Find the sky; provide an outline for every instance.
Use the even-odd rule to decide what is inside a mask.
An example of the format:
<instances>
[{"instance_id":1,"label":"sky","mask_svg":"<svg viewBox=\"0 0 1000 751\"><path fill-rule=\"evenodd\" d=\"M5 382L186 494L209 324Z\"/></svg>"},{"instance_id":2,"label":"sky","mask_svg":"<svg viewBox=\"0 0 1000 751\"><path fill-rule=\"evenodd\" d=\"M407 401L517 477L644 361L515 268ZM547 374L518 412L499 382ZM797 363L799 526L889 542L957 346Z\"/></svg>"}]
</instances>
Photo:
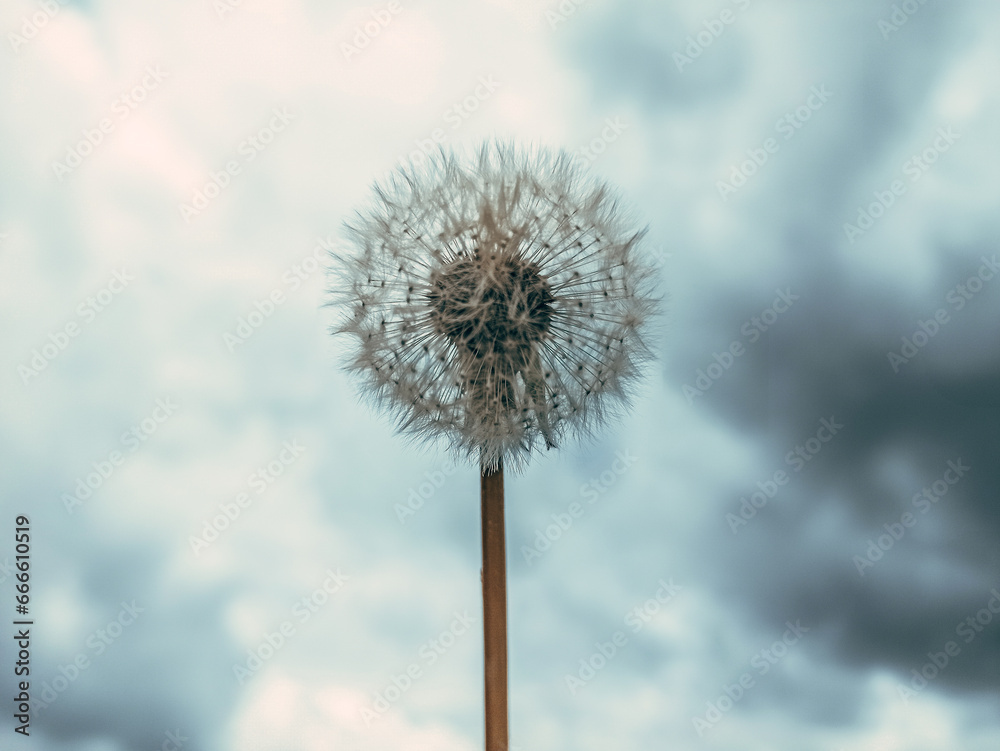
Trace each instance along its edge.
<instances>
[{"instance_id":1,"label":"sky","mask_svg":"<svg viewBox=\"0 0 1000 751\"><path fill-rule=\"evenodd\" d=\"M478 470L399 436L341 368L350 346L329 334L328 256L344 247L343 222L370 201L372 183L441 144L468 155L486 138L564 150L619 191L643 222L663 304L649 336L655 355L628 414L591 441L547 453L506 481L511 749L518 751L679 750L684 751L984 751L1000 744L1000 464L1000 138L1000 7L987 0L877 2L506 0L460 3L402 0L370 5L270 0L184 0L168 3L8 0L0 10L0 604L3 614L1 748L53 751L366 751L482 749L483 709ZM16 615L15 532L26 517L30 541L29 614ZM18 618L30 617L30 676L16 676ZM18 680L30 681L29 737L16 733Z\"/></svg>"}]
</instances>

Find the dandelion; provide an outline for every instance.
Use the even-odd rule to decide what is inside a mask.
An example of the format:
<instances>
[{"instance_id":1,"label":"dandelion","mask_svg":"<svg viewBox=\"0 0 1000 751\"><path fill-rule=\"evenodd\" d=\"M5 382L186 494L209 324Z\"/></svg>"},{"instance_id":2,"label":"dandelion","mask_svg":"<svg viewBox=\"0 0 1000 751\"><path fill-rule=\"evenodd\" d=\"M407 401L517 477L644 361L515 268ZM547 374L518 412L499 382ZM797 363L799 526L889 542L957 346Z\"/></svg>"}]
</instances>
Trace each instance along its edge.
<instances>
[{"instance_id":1,"label":"dandelion","mask_svg":"<svg viewBox=\"0 0 1000 751\"><path fill-rule=\"evenodd\" d=\"M640 255L645 229L636 229L609 186L585 174L565 152L527 151L500 144L485 144L468 164L443 150L422 165L398 169L386 183L375 185L373 204L346 226L354 254L340 258L332 292L344 315L334 331L353 338L354 350L347 367L361 379L364 393L394 416L401 431L422 440L444 439L462 456L480 464L482 474L483 570L486 652L487 749L507 748L506 687L506 594L503 515L503 468L522 469L536 451L562 445L567 439L585 437L628 404L629 394L650 354L643 334L656 305L651 291L656 268Z\"/></svg>"}]
</instances>

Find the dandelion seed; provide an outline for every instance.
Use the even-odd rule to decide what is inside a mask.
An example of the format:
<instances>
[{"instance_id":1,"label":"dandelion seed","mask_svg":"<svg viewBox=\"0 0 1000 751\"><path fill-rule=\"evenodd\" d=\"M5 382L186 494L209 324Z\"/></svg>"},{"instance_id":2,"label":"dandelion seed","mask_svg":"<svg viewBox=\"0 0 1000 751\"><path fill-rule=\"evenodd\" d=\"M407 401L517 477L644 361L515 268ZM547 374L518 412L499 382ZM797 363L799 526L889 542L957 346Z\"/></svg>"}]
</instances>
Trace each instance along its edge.
<instances>
[{"instance_id":1,"label":"dandelion seed","mask_svg":"<svg viewBox=\"0 0 1000 751\"><path fill-rule=\"evenodd\" d=\"M655 307L650 284L655 267L638 254L645 230L633 228L610 189L573 166L569 156L487 143L469 164L442 150L422 167L398 169L387 184L375 186L375 201L348 224L348 237L356 252L341 261L334 299L353 312L335 330L355 337L357 347L349 366L362 380L365 392L395 416L400 427L417 438L444 438L463 455L488 467L522 468L536 449L559 446L569 437L586 437L605 419L627 405L627 396L649 354L642 332ZM380 365L393 358L409 366L394 380L386 380ZM433 411L424 410L413 395L420 393L441 407Z\"/></svg>"}]
</instances>

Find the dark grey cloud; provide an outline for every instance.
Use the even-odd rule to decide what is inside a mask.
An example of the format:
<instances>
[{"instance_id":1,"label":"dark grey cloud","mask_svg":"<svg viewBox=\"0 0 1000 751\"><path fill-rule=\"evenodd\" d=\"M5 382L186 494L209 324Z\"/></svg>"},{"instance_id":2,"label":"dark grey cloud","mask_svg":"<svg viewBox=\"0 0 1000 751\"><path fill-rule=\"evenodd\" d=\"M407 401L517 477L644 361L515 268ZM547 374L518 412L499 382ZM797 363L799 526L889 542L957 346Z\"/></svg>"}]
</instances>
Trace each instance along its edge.
<instances>
[{"instance_id":1,"label":"dark grey cloud","mask_svg":"<svg viewBox=\"0 0 1000 751\"><path fill-rule=\"evenodd\" d=\"M791 38L776 29L771 43L787 50L785 75L762 85L796 91L803 79L828 83L836 97L770 164L765 191L725 208L750 215L747 226L763 226L781 263L739 285L699 288L696 303L684 300L664 355L666 385L678 391L735 339L748 349L695 405L761 447L760 480L784 469L792 481L735 536L721 516L700 531L690 571L726 601L739 618L774 627L795 616L815 630L804 648L829 667L830 677L770 682L741 709L778 704L807 722L852 723L862 710L859 687L872 671L887 670L903 681L950 639L964 647L934 686L959 697L990 691L1000 656L1000 623L994 623L965 645L955 626L982 609L1000 580L998 508L1000 493L1000 343L996 338L997 289L987 288L959 312L945 302L945 292L969 277L1000 245L991 217L971 210L965 215L977 239L961 248L926 237L936 267L932 281L916 294L904 281L908 259L900 255L901 278L874 277L864 257L885 250L869 237L860 250L846 245L842 228L869 194L896 176L898 143L923 128L930 138L937 124L928 118L929 101L967 43L971 27L998 20L975 4L923 8L898 32L883 40L876 21L892 12L891 4L844 3L833 6L798 6L785 17ZM575 53L599 109L627 104L647 110L663 128L710 105L724 118L726 101L735 102L750 83L762 86L744 26L737 22L681 74L671 62L670 51L681 43L678 14L649 2L606 9L576 41ZM913 505L910 499L959 457L973 469L863 576L852 559ZM942 306L952 318L919 354L896 374L886 356ZM751 346L739 331L770 302L775 288L790 288L801 299ZM784 455L816 433L820 418L834 417L846 427L799 473L793 472ZM752 479L720 504L730 512L755 489ZM887 456L914 470L905 480L886 477ZM698 337L685 332L683 316L698 317ZM750 13L776 12L777 4L756 3ZM855 676L856 685L831 677L842 668ZM748 236L745 251L752 254L764 240ZM693 245L698 240L675 221L674 227ZM758 145L756 132L747 134L747 147Z\"/></svg>"}]
</instances>

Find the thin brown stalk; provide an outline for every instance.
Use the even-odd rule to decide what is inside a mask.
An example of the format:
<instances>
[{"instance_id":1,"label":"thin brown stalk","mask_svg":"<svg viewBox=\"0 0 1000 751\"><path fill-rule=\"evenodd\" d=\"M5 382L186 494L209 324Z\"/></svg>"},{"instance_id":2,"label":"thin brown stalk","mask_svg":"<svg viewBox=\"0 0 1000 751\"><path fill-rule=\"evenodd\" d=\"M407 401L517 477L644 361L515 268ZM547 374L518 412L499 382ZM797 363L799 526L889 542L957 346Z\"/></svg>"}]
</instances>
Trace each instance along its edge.
<instances>
[{"instance_id":1,"label":"thin brown stalk","mask_svg":"<svg viewBox=\"0 0 1000 751\"><path fill-rule=\"evenodd\" d=\"M484 609L485 751L508 751L508 678L507 655L507 608L503 468L501 463L495 470L481 469L481 509L483 561L482 580Z\"/></svg>"}]
</instances>

